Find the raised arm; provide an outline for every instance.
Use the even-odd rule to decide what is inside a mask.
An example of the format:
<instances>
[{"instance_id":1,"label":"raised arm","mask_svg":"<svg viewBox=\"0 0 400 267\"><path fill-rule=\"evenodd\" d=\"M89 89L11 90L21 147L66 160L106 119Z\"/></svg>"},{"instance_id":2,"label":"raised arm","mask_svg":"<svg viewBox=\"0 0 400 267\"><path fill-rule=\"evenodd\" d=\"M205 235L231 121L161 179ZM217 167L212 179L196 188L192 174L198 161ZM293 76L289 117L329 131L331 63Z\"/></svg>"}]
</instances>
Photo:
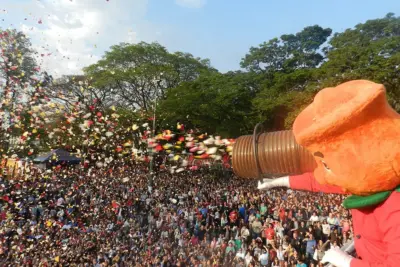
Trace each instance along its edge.
<instances>
[{"instance_id":1,"label":"raised arm","mask_svg":"<svg viewBox=\"0 0 400 267\"><path fill-rule=\"evenodd\" d=\"M316 192L332 193L337 194L345 194L341 188L336 186L326 185L319 184L315 179L313 173L305 173L301 175L292 176L288 176L275 179L266 179L258 184L258 189L262 190L266 190L277 187L285 187L297 190Z\"/></svg>"},{"instance_id":2,"label":"raised arm","mask_svg":"<svg viewBox=\"0 0 400 267\"><path fill-rule=\"evenodd\" d=\"M345 194L343 190L339 187L336 186L319 184L314 177L313 173L303 173L305 174L294 176L289 176L289 180L290 188L295 190L299 190L315 192L320 192L338 194Z\"/></svg>"},{"instance_id":3,"label":"raised arm","mask_svg":"<svg viewBox=\"0 0 400 267\"><path fill-rule=\"evenodd\" d=\"M327 246L330 242L329 238L322 246L321 249L322 251L326 251L326 248Z\"/></svg>"}]
</instances>

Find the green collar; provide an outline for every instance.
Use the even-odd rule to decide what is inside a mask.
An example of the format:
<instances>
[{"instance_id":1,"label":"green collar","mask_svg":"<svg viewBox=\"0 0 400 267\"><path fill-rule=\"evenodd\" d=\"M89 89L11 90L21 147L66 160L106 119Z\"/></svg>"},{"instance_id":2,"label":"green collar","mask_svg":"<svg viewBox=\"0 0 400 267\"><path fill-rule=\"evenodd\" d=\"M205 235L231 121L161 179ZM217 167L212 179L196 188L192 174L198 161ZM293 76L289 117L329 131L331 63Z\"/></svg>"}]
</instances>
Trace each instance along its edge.
<instances>
[{"instance_id":1,"label":"green collar","mask_svg":"<svg viewBox=\"0 0 400 267\"><path fill-rule=\"evenodd\" d=\"M344 200L343 205L345 208L350 209L355 209L366 208L371 206L375 206L385 201L391 194L394 191L400 192L400 186L397 187L397 188L391 191L386 191L367 196L358 196L354 195L350 196Z\"/></svg>"}]
</instances>

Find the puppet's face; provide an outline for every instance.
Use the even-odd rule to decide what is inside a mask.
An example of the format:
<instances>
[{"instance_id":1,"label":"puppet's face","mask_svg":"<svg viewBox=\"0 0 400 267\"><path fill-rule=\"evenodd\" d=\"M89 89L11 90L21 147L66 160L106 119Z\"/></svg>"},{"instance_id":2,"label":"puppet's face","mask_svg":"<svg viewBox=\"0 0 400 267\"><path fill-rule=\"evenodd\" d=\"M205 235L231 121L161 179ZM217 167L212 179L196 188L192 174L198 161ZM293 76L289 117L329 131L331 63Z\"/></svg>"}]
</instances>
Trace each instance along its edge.
<instances>
[{"instance_id":1,"label":"puppet's face","mask_svg":"<svg viewBox=\"0 0 400 267\"><path fill-rule=\"evenodd\" d=\"M391 139L390 136L384 137L388 133L373 127L366 125L355 131L346 133L326 144L322 145L314 145L309 148L312 152L317 163L317 167L314 173L317 180L321 183L325 183L339 186L345 191L351 194L362 195L367 195L387 190L391 190L400 184L399 153L399 145L395 143L397 139Z\"/></svg>"},{"instance_id":2,"label":"puppet's face","mask_svg":"<svg viewBox=\"0 0 400 267\"><path fill-rule=\"evenodd\" d=\"M357 195L369 195L374 193L395 189L400 183L400 115L393 110L387 102L385 89L382 85L363 80L346 82L334 88L325 88L318 93L313 102L299 114L294 123L293 130L298 143L306 148L313 154L318 166L314 172L316 178L319 182L338 186L349 193Z\"/></svg>"}]
</instances>

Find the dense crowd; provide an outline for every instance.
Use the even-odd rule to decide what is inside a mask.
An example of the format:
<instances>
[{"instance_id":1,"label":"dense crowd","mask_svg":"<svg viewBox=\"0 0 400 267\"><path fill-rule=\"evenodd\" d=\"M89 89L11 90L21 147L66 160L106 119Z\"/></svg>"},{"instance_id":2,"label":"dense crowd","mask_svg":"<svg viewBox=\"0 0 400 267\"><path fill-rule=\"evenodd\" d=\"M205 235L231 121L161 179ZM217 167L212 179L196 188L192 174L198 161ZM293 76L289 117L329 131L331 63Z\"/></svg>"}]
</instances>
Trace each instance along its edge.
<instances>
[{"instance_id":1,"label":"dense crowd","mask_svg":"<svg viewBox=\"0 0 400 267\"><path fill-rule=\"evenodd\" d=\"M0 218L1 222L0 241L0 266L7 266L161 266L300 266L322 266L319 262L329 247L342 245L352 238L352 223L349 212L341 206L343 196L275 189L266 192L257 190L256 182L237 178L233 175L224 177L202 170L172 174L166 171L158 173L149 185L149 177L145 167L140 165L129 166L121 164L109 169L93 168L84 172L78 169L56 169L49 171L32 171L29 179L21 180L2 179L0 183Z\"/></svg>"}]
</instances>

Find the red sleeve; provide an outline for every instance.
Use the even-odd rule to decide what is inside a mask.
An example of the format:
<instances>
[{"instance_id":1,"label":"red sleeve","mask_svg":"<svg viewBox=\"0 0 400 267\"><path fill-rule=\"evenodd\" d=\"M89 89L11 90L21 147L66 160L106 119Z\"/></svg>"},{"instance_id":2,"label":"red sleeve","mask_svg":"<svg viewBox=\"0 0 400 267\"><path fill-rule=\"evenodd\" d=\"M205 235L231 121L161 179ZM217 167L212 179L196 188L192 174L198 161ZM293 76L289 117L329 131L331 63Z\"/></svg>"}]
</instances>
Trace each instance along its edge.
<instances>
[{"instance_id":1,"label":"red sleeve","mask_svg":"<svg viewBox=\"0 0 400 267\"><path fill-rule=\"evenodd\" d=\"M299 190L315 192L320 192L338 194L345 194L343 190L339 187L330 185L323 185L318 183L315 179L313 173L303 173L305 174L294 176L290 176L289 178L290 188L295 190Z\"/></svg>"}]
</instances>

